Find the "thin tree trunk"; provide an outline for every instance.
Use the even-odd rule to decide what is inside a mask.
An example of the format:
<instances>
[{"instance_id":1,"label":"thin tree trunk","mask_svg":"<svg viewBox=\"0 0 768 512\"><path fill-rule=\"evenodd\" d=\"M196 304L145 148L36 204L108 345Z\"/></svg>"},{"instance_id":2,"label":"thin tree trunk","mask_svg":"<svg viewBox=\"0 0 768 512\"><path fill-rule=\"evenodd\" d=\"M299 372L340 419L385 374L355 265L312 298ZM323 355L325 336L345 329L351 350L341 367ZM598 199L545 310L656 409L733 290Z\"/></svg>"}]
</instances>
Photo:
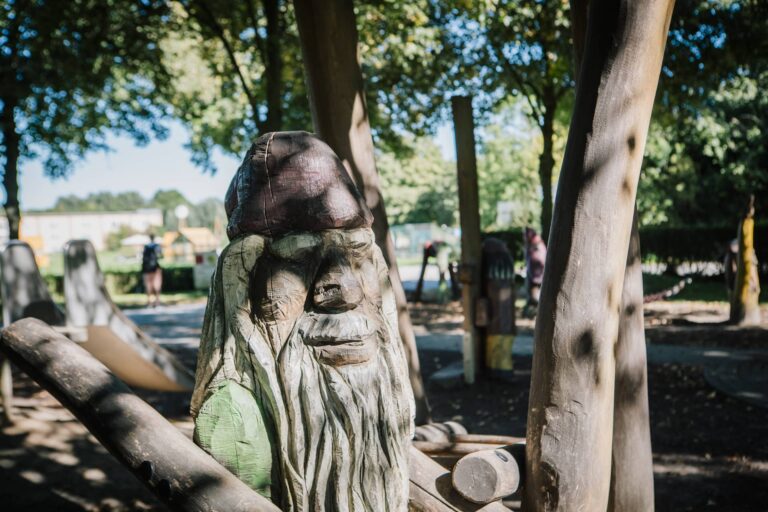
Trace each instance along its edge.
<instances>
[{"instance_id":1,"label":"thin tree trunk","mask_svg":"<svg viewBox=\"0 0 768 512\"><path fill-rule=\"evenodd\" d=\"M552 217L552 177L554 166L554 159L553 155L554 147L554 118L556 107L556 102L552 101L545 101L546 106L545 109L543 123L541 127L543 139L543 149L539 161L539 177L542 190L541 231L543 240L548 242Z\"/></svg>"},{"instance_id":2,"label":"thin tree trunk","mask_svg":"<svg viewBox=\"0 0 768 512\"><path fill-rule=\"evenodd\" d=\"M609 500L611 467L615 366L614 353L638 177L674 0L594 0L590 9L584 60L558 190L536 328L528 417L525 504L527 510L605 510Z\"/></svg>"},{"instance_id":3,"label":"thin tree trunk","mask_svg":"<svg viewBox=\"0 0 768 512\"><path fill-rule=\"evenodd\" d=\"M5 163L3 177L3 184L6 194L6 200L4 205L9 227L9 239L19 239L20 217L18 194L18 169L19 147L19 137L16 131L15 111L16 105L15 99L7 97L2 99L3 107L0 119L2 126Z\"/></svg>"},{"instance_id":4,"label":"thin tree trunk","mask_svg":"<svg viewBox=\"0 0 768 512\"><path fill-rule=\"evenodd\" d=\"M652 452L650 430L647 376L647 361L643 309L643 285L637 209L635 205L624 281L616 356L611 486L609 494L608 512L646 512L654 510L654 490ZM574 45L574 76L578 78L584 47L586 33L588 0L571 0L571 16Z\"/></svg>"},{"instance_id":5,"label":"thin tree trunk","mask_svg":"<svg viewBox=\"0 0 768 512\"><path fill-rule=\"evenodd\" d=\"M280 19L279 4L278 0L263 0L266 23L266 46L265 73L265 80L267 107L267 116L263 126L263 132L279 131L282 127L283 122L282 97L283 88L282 77L283 61L280 47L282 35L282 24Z\"/></svg>"},{"instance_id":6,"label":"thin tree trunk","mask_svg":"<svg viewBox=\"0 0 768 512\"><path fill-rule=\"evenodd\" d=\"M317 134L330 145L348 168L374 216L373 230L390 270L390 277L398 310L399 330L408 360L410 380L416 402L416 425L426 423L430 420L429 409L421 375L414 334L398 269L375 164L373 143L365 99L363 79L357 54L358 37L352 0L336 0L325 2L306 0L294 0L313 121Z\"/></svg>"},{"instance_id":7,"label":"thin tree trunk","mask_svg":"<svg viewBox=\"0 0 768 512\"><path fill-rule=\"evenodd\" d=\"M616 361L611 485L608 512L648 512L654 510L654 490L652 453L649 420L646 343L644 329L642 268L637 213L635 208L624 280L617 346L615 352Z\"/></svg>"}]
</instances>

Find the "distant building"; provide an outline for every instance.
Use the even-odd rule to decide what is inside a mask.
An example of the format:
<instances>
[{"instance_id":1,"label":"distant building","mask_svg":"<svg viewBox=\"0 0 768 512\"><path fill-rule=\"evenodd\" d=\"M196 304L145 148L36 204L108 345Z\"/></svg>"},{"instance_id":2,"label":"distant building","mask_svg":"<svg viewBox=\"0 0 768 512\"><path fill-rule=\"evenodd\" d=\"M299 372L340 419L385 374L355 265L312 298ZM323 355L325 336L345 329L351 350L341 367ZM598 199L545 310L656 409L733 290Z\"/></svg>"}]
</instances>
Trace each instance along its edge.
<instances>
[{"instance_id":1,"label":"distant building","mask_svg":"<svg viewBox=\"0 0 768 512\"><path fill-rule=\"evenodd\" d=\"M173 232L166 232L163 237L161 243L164 258L170 261L195 263L195 255L201 253L210 251L214 251L219 247L221 240L210 229L203 227L185 227Z\"/></svg>"},{"instance_id":2,"label":"distant building","mask_svg":"<svg viewBox=\"0 0 768 512\"><path fill-rule=\"evenodd\" d=\"M143 209L134 211L108 212L48 212L26 213L22 215L20 234L21 240L34 240L37 252L48 254L62 251L64 244L72 239L87 239L92 243L97 251L105 250L107 235L118 231L120 227L125 226L137 232L145 232L163 226L163 215L160 209ZM8 240L9 234L7 218L3 216L0 220L0 243Z\"/></svg>"}]
</instances>

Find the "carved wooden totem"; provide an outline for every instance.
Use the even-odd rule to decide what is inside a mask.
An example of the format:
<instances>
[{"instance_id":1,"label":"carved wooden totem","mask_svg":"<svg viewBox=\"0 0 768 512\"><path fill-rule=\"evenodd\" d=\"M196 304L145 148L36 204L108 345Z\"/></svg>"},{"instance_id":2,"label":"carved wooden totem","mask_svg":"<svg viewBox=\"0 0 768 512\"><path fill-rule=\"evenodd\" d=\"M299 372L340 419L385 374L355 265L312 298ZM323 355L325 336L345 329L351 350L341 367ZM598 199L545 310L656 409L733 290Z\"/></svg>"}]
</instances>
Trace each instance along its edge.
<instances>
[{"instance_id":1,"label":"carved wooden totem","mask_svg":"<svg viewBox=\"0 0 768 512\"><path fill-rule=\"evenodd\" d=\"M251 147L233 179L226 196L229 243L220 256L210 292L199 353L192 413L195 418L195 441L242 480L286 510L405 510L408 497L408 449L412 435L414 406L405 357L398 335L397 313L385 263L371 231L372 216L339 159L327 145L311 134L300 132L280 132L263 135Z\"/></svg>"}]
</instances>

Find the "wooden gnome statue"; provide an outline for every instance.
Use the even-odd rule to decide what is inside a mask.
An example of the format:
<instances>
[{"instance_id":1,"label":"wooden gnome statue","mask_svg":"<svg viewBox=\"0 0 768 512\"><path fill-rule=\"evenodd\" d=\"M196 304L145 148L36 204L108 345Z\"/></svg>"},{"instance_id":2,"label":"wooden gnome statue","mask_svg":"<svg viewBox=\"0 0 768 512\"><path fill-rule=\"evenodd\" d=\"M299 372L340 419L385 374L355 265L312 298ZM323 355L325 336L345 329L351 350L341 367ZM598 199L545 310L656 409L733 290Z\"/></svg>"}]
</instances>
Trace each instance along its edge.
<instances>
[{"instance_id":1,"label":"wooden gnome statue","mask_svg":"<svg viewBox=\"0 0 768 512\"><path fill-rule=\"evenodd\" d=\"M412 437L414 406L405 357L398 334L396 309L387 268L370 228L373 218L338 157L324 142L306 132L275 132L259 137L248 151L226 194L229 244L222 252L214 275L203 327L191 412L195 420L194 440L239 478L286 510L366 511L405 510L408 498L408 448Z\"/></svg>"}]
</instances>

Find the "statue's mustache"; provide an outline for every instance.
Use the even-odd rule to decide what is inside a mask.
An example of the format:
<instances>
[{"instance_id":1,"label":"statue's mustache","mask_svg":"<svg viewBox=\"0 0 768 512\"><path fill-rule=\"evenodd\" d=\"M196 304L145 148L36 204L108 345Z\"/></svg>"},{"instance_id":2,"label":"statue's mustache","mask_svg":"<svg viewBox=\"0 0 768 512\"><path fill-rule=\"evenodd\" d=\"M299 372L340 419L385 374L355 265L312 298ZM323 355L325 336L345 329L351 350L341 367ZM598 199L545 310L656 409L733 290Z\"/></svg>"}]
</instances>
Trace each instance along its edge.
<instances>
[{"instance_id":1,"label":"statue's mustache","mask_svg":"<svg viewBox=\"0 0 768 512\"><path fill-rule=\"evenodd\" d=\"M327 314L311 312L305 314L298 320L295 331L307 345L316 346L360 342L371 338L380 327L367 316L354 311L348 311L341 313Z\"/></svg>"}]
</instances>

